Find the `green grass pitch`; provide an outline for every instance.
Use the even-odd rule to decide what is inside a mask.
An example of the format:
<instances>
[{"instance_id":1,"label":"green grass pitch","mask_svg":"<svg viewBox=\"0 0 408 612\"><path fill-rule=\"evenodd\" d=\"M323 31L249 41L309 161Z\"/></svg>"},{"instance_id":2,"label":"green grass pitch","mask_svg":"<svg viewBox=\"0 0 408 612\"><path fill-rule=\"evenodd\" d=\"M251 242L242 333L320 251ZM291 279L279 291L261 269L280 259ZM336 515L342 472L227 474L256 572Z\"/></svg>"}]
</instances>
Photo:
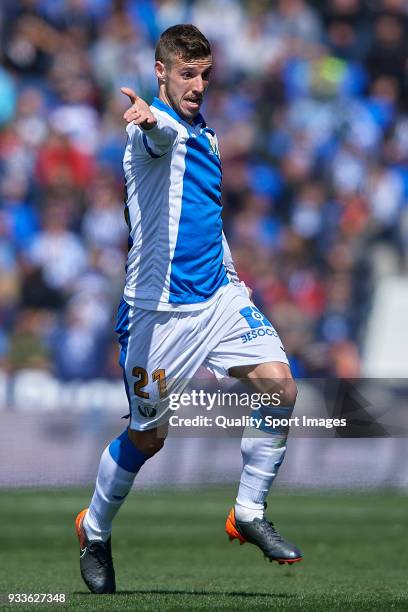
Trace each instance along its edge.
<instances>
[{"instance_id":1,"label":"green grass pitch","mask_svg":"<svg viewBox=\"0 0 408 612\"><path fill-rule=\"evenodd\" d=\"M305 555L304 561L292 566L283 566L265 561L260 551L249 544L229 543L224 531L224 521L234 495L234 488L217 487L191 490L142 491L131 493L116 521L113 544L118 593L113 596L96 596L89 594L80 577L78 565L78 548L73 526L75 514L89 502L89 490L9 490L0 492L1 539L0 610L40 610L167 611L196 610L244 612L248 610L309 610L330 612L334 610L408 610L407 533L408 497L391 491L371 493L287 493L281 490L270 496L268 513L283 535L299 544ZM10 592L28 593L65 592L69 603L44 605L6 604L5 594Z\"/></svg>"}]
</instances>

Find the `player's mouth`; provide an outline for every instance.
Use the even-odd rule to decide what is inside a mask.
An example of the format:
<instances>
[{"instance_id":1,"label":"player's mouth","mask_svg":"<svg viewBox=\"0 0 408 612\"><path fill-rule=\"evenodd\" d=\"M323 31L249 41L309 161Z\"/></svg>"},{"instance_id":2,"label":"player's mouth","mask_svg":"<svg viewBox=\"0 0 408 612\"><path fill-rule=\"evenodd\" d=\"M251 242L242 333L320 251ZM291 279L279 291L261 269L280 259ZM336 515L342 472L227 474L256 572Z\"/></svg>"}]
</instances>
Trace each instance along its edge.
<instances>
[{"instance_id":1,"label":"player's mouth","mask_svg":"<svg viewBox=\"0 0 408 612\"><path fill-rule=\"evenodd\" d=\"M194 111L198 111L201 105L202 99L200 98L185 98L184 101L189 110Z\"/></svg>"}]
</instances>

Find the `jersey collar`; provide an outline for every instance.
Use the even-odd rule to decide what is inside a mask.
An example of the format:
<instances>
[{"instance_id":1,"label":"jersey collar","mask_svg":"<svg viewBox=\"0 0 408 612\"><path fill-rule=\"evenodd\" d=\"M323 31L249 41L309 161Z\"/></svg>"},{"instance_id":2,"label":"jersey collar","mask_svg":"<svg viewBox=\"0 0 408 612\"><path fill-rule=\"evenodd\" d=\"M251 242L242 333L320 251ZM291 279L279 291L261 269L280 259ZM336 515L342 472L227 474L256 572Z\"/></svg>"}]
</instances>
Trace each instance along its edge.
<instances>
[{"instance_id":1,"label":"jersey collar","mask_svg":"<svg viewBox=\"0 0 408 612\"><path fill-rule=\"evenodd\" d=\"M156 96L152 102L152 106L167 113L179 122L182 123L187 123L187 125L191 125L179 116L177 112L171 107L158 98ZM200 112L194 119L193 125L196 126L200 125L204 128L206 125L205 121Z\"/></svg>"}]
</instances>

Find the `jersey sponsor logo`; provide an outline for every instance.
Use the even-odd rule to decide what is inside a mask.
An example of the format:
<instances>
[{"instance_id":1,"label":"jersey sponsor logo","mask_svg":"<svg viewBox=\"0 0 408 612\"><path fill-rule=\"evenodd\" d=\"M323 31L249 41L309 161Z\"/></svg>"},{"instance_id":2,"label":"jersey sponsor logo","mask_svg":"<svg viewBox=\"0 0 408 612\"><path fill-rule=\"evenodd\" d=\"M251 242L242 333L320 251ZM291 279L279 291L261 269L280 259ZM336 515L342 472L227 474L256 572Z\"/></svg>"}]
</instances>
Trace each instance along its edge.
<instances>
[{"instance_id":1,"label":"jersey sponsor logo","mask_svg":"<svg viewBox=\"0 0 408 612\"><path fill-rule=\"evenodd\" d=\"M266 336L271 336L278 337L278 336L271 323L254 305L249 307L246 307L240 310L240 314L245 318L251 330L240 336L242 343L246 343L259 337Z\"/></svg>"},{"instance_id":2,"label":"jersey sponsor logo","mask_svg":"<svg viewBox=\"0 0 408 612\"><path fill-rule=\"evenodd\" d=\"M244 308L240 310L240 314L245 318L250 328L254 329L262 327L273 327L269 320L254 306L250 306Z\"/></svg>"},{"instance_id":3,"label":"jersey sponsor logo","mask_svg":"<svg viewBox=\"0 0 408 612\"><path fill-rule=\"evenodd\" d=\"M145 417L149 418L154 417L156 416L157 412L156 408L153 405L145 403L141 404L142 403L137 403L137 408L140 414Z\"/></svg>"},{"instance_id":4,"label":"jersey sponsor logo","mask_svg":"<svg viewBox=\"0 0 408 612\"><path fill-rule=\"evenodd\" d=\"M240 336L242 341L242 343L246 343L258 337L267 336L271 336L278 337L276 332L273 328L269 327L267 328L261 328L256 330L252 330Z\"/></svg>"}]
</instances>

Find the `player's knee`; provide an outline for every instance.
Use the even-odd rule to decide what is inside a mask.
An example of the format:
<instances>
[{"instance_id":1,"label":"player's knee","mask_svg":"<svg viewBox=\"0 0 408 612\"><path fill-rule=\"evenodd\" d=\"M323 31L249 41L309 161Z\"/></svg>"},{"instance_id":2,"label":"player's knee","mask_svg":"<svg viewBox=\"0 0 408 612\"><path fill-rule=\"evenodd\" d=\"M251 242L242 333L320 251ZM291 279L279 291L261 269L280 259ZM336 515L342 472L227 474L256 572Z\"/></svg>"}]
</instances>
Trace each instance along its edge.
<instances>
[{"instance_id":1,"label":"player's knee","mask_svg":"<svg viewBox=\"0 0 408 612\"><path fill-rule=\"evenodd\" d=\"M156 428L152 430L142 431L128 430L128 434L129 438L136 448L149 457L153 456L163 448L165 440L167 434L167 430L159 430Z\"/></svg>"},{"instance_id":2,"label":"player's knee","mask_svg":"<svg viewBox=\"0 0 408 612\"><path fill-rule=\"evenodd\" d=\"M298 391L297 386L293 378L285 379L282 390L283 392L281 398L281 405L288 406L294 406L297 396Z\"/></svg>"},{"instance_id":3,"label":"player's knee","mask_svg":"<svg viewBox=\"0 0 408 612\"><path fill-rule=\"evenodd\" d=\"M235 368L230 368L230 375L242 379L247 379L255 389L263 394L269 394L271 398L270 402L272 406L276 406L277 396L279 399L279 406L293 407L296 401L297 393L297 386L292 377L289 366L284 362L275 362L263 363L256 366L251 366Z\"/></svg>"},{"instance_id":4,"label":"player's knee","mask_svg":"<svg viewBox=\"0 0 408 612\"><path fill-rule=\"evenodd\" d=\"M268 386L272 397L272 399L274 394L278 392L281 400L279 402L281 406L294 406L298 392L296 383L292 377L289 369L287 365L282 363L277 363L269 364L268 378L270 382Z\"/></svg>"}]
</instances>

